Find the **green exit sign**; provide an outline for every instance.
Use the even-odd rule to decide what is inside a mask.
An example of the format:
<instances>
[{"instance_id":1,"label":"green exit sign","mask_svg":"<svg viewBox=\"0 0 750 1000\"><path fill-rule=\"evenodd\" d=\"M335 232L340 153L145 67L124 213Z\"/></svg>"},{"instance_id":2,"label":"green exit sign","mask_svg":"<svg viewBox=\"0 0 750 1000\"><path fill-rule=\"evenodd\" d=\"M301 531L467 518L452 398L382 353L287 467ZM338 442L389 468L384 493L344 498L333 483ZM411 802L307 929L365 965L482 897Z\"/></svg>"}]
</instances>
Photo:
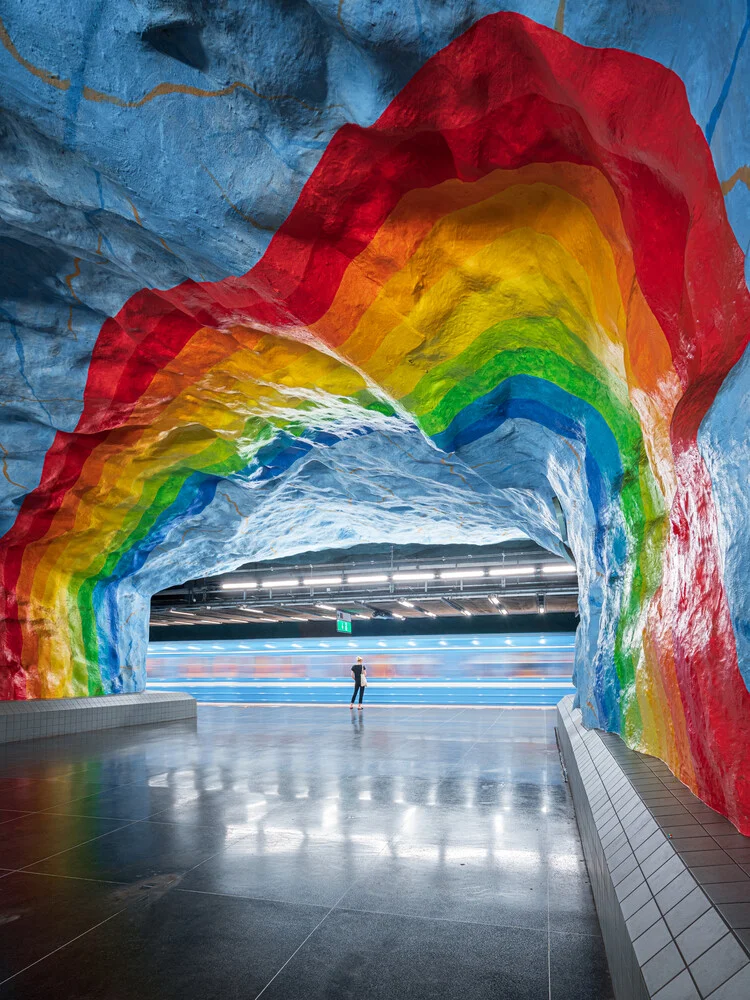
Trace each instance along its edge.
<instances>
[{"instance_id":1,"label":"green exit sign","mask_svg":"<svg viewBox=\"0 0 750 1000\"><path fill-rule=\"evenodd\" d=\"M337 619L336 625L338 633L345 633L352 634L352 625L351 620Z\"/></svg>"}]
</instances>

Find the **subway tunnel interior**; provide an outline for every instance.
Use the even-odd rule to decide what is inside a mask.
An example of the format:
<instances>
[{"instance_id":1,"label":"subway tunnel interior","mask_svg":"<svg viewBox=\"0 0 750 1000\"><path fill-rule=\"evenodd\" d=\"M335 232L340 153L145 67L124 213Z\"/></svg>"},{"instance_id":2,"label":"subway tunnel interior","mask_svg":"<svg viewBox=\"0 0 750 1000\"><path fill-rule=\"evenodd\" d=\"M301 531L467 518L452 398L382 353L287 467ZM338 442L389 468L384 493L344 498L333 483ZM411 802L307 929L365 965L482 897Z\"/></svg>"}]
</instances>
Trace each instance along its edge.
<instances>
[{"instance_id":1,"label":"subway tunnel interior","mask_svg":"<svg viewBox=\"0 0 750 1000\"><path fill-rule=\"evenodd\" d=\"M230 224L210 240L197 220L182 236L205 256L181 255L180 230L157 211L154 188L168 176L167 149L142 174L141 210L120 179L99 169L108 132L137 106L151 114L187 90L162 83L136 103L84 87L75 112L98 127L60 134L44 104L73 89L68 79L30 72L15 42L4 46L15 88L5 115L9 194L6 332L17 363L5 455L3 697L17 699L135 691L143 688L149 596L181 580L307 549L371 542L492 543L521 534L561 555L560 506L580 583L575 680L585 722L620 733L629 745L659 756L702 798L747 829L747 687L745 631L743 446L730 412L742 398L748 303L744 264L710 150L678 75L635 52L586 46L519 14L503 12L482 17L463 33L447 14L442 28L457 35L397 86L378 114L364 112L363 94L382 99L387 89L358 82L356 108L299 98L259 103L266 120L301 151L313 122L326 121L331 132L304 179L257 181L238 206L206 163L196 173L220 194L216 207ZM228 262L226 245L240 227L250 269ZM147 139L128 132L133 163ZM314 69L310 57L298 65L298 84ZM177 57L142 42L150 59ZM220 15L202 34L228 30ZM189 200L187 179L170 196ZM76 190L67 205L55 182ZM193 100L197 115L220 105ZM17 12L19 38L32 26ZM62 237L48 236L57 214Z\"/></svg>"},{"instance_id":2,"label":"subway tunnel interior","mask_svg":"<svg viewBox=\"0 0 750 1000\"><path fill-rule=\"evenodd\" d=\"M493 2L389 4L337 2L222 4L85 0L71 17L67 0L40 0L10 8L0 20L2 297L0 327L4 348L0 421L0 700L15 703L137 694L147 690L147 659L175 590L264 566L272 574L316 552L340 562L359 550L532 547L551 563L575 567L576 601L570 679L585 727L618 735L631 750L663 761L671 774L744 835L750 834L750 661L748 657L748 337L748 12L739 0L722 0L717 18L727 30L705 31L705 5L692 1L675 10L530 0L499 11ZM207 766L210 738L171 742L165 732L153 759L186 753ZM235 737L214 720L208 728L227 754ZM131 762L139 754L124 741L103 756ZM473 734L508 724L472 720ZM14 749L10 775L30 762ZM544 772L553 754L545 729ZM234 724L253 727L233 708Z\"/></svg>"}]
</instances>

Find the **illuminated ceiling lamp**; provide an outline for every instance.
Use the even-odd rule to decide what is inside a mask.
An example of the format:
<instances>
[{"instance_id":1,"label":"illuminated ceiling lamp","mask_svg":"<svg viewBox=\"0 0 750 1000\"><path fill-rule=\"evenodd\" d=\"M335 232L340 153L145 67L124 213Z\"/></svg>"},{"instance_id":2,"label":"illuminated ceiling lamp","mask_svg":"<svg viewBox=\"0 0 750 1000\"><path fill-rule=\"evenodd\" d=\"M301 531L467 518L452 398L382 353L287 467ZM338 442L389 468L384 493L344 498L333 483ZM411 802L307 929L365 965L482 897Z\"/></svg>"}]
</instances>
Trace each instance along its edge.
<instances>
[{"instance_id":1,"label":"illuminated ceiling lamp","mask_svg":"<svg viewBox=\"0 0 750 1000\"><path fill-rule=\"evenodd\" d=\"M546 602L544 594L537 594L537 609L539 614L546 614Z\"/></svg>"},{"instance_id":2,"label":"illuminated ceiling lamp","mask_svg":"<svg viewBox=\"0 0 750 1000\"><path fill-rule=\"evenodd\" d=\"M560 562L556 563L546 564L541 567L542 573L546 575L550 575L557 574L561 575L568 574L576 574L577 570L576 566L569 563Z\"/></svg>"},{"instance_id":3,"label":"illuminated ceiling lamp","mask_svg":"<svg viewBox=\"0 0 750 1000\"><path fill-rule=\"evenodd\" d=\"M515 565L507 565L500 567L494 567L489 570L490 577L505 577L528 576L533 575L536 570L533 565L525 564L517 564Z\"/></svg>"}]
</instances>

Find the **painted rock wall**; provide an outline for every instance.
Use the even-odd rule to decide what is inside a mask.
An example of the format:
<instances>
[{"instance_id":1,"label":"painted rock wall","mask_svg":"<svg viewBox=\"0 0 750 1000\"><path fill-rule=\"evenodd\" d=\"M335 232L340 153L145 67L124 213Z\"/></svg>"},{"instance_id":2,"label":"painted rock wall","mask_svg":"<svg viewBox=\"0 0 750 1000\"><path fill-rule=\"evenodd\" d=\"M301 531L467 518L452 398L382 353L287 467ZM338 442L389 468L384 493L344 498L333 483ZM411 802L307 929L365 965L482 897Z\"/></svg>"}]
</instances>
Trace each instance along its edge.
<instances>
[{"instance_id":1,"label":"painted rock wall","mask_svg":"<svg viewBox=\"0 0 750 1000\"><path fill-rule=\"evenodd\" d=\"M0 26L0 69L6 77L2 139L3 382L0 697L33 699L142 689L150 594L166 586L253 559L369 540L482 543L524 534L562 552L553 500L562 504L582 586L576 681L584 719L661 758L704 799L750 833L750 703L748 659L747 348L750 308L741 240L748 240L747 58L748 9L741 3L722 4L707 28L703 6L622 16L604 2L571 9L539 2L496 13L490 4L416 4L408 12L384 3L226 4L213 13L193 5L84 3L73 23L54 2L14 10Z\"/></svg>"}]
</instances>

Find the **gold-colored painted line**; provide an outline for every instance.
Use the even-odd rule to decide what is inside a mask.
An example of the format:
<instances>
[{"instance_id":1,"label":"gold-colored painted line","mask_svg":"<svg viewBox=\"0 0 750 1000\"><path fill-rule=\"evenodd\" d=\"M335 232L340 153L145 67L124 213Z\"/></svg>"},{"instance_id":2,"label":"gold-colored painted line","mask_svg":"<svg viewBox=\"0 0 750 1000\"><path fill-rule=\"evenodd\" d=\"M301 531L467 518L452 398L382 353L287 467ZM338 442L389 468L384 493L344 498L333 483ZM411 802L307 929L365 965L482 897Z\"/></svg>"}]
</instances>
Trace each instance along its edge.
<instances>
[{"instance_id":1,"label":"gold-colored painted line","mask_svg":"<svg viewBox=\"0 0 750 1000\"><path fill-rule=\"evenodd\" d=\"M1 18L0 19L0 41L13 58L28 71L45 83L60 90L67 90L70 86L70 80L61 78L50 72L36 66L21 55L16 48Z\"/></svg>"},{"instance_id":2,"label":"gold-colored painted line","mask_svg":"<svg viewBox=\"0 0 750 1000\"><path fill-rule=\"evenodd\" d=\"M206 172L218 189L224 199L238 215L257 229L270 232L274 231L272 227L263 225L256 220L251 216L243 212L229 197L220 183L210 170L203 164L201 164L202 169Z\"/></svg>"},{"instance_id":3,"label":"gold-colored painted line","mask_svg":"<svg viewBox=\"0 0 750 1000\"><path fill-rule=\"evenodd\" d=\"M3 474L7 481L11 484L18 487L18 488L28 492L27 488L13 480L11 478L8 471L7 460L8 452L4 445L0 442L0 451L2 451L2 468Z\"/></svg>"},{"instance_id":4,"label":"gold-colored painted line","mask_svg":"<svg viewBox=\"0 0 750 1000\"><path fill-rule=\"evenodd\" d=\"M70 274L65 276L65 282L72 296L79 302L81 301L73 289L72 283L74 279L80 276L80 264L81 258L77 257L74 260L74 271Z\"/></svg>"},{"instance_id":5,"label":"gold-colored painted line","mask_svg":"<svg viewBox=\"0 0 750 1000\"><path fill-rule=\"evenodd\" d=\"M172 255L176 257L178 256L169 246L163 238L158 237L159 241L166 250Z\"/></svg>"},{"instance_id":6,"label":"gold-colored painted line","mask_svg":"<svg viewBox=\"0 0 750 1000\"><path fill-rule=\"evenodd\" d=\"M743 182L750 190L750 166L744 165L737 169L731 177L721 183L721 189L724 196L727 196L733 189L738 182Z\"/></svg>"},{"instance_id":7,"label":"gold-colored painted line","mask_svg":"<svg viewBox=\"0 0 750 1000\"><path fill-rule=\"evenodd\" d=\"M135 205L131 199L126 197L126 200L130 206L137 224L142 227L143 225L139 214L137 209Z\"/></svg>"},{"instance_id":8,"label":"gold-colored painted line","mask_svg":"<svg viewBox=\"0 0 750 1000\"><path fill-rule=\"evenodd\" d=\"M564 26L565 14L566 0L559 0L559 1L554 24L554 30L564 34Z\"/></svg>"},{"instance_id":9,"label":"gold-colored painted line","mask_svg":"<svg viewBox=\"0 0 750 1000\"><path fill-rule=\"evenodd\" d=\"M292 95L264 95L251 86L241 81L235 81L225 87L213 90L182 84L163 82L158 84L137 100L125 100L117 96L86 86L82 89L82 99L98 103L107 103L119 107L128 109L139 108L158 97L174 94L181 94L203 98L216 98L226 96L240 89L245 90L262 100L270 102L291 101L308 110L316 112L344 106L339 104L323 106L312 105ZM66 91L71 87L71 79L62 78L49 71L37 66L22 56L14 44L1 17L0 20L0 42L12 57L29 72L45 83L59 90Z\"/></svg>"},{"instance_id":10,"label":"gold-colored painted line","mask_svg":"<svg viewBox=\"0 0 750 1000\"><path fill-rule=\"evenodd\" d=\"M220 495L224 497L230 505L234 508L237 513L241 518L245 519L245 515L243 515L238 506L236 502L230 497L228 493L221 491Z\"/></svg>"},{"instance_id":11,"label":"gold-colored painted line","mask_svg":"<svg viewBox=\"0 0 750 1000\"><path fill-rule=\"evenodd\" d=\"M344 34L349 39L349 35L346 26L344 23L342 15L342 11L344 3L344 0L339 0L337 10L337 19Z\"/></svg>"}]
</instances>

